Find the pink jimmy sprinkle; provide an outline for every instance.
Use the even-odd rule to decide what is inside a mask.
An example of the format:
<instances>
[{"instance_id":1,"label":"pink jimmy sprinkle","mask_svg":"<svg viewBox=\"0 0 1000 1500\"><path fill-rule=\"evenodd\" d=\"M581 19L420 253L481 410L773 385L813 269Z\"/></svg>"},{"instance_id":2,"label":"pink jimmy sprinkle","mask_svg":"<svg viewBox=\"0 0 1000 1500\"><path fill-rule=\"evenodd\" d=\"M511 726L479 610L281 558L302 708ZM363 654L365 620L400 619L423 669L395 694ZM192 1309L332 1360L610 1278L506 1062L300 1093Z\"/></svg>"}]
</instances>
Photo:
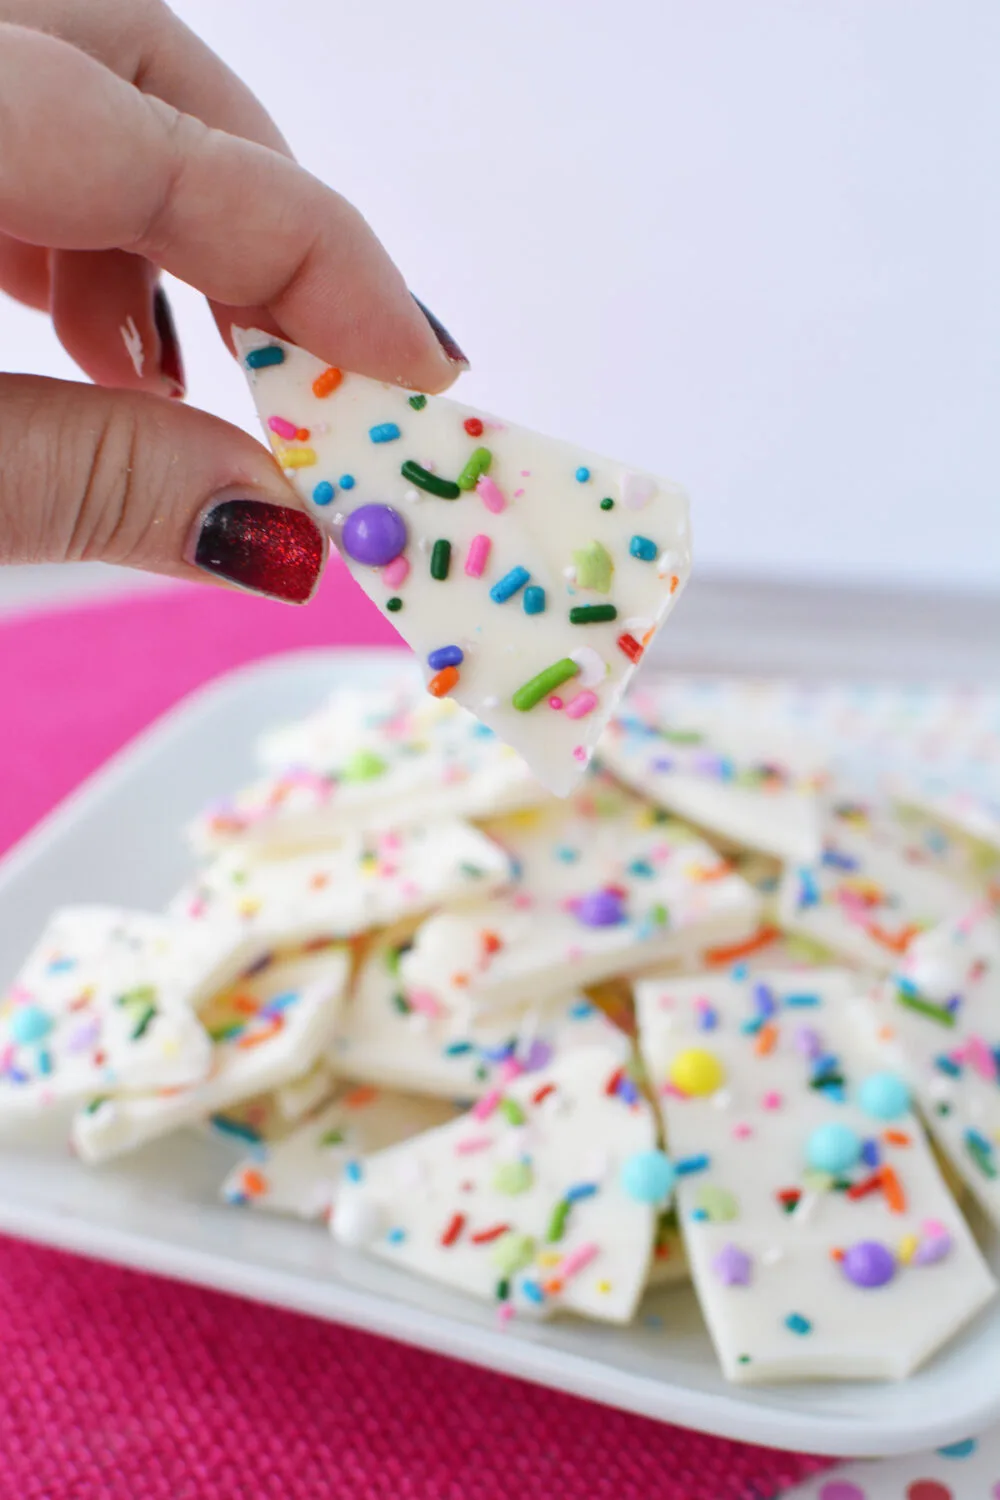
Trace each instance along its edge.
<instances>
[{"instance_id":1,"label":"pink jimmy sprinkle","mask_svg":"<svg viewBox=\"0 0 1000 1500\"><path fill-rule=\"evenodd\" d=\"M768 1092L763 1096L762 1103L762 1108L769 1110L775 1110L781 1108L783 1103L783 1099L781 1094L777 1092Z\"/></svg>"},{"instance_id":2,"label":"pink jimmy sprinkle","mask_svg":"<svg viewBox=\"0 0 1000 1500\"><path fill-rule=\"evenodd\" d=\"M479 1120L486 1119L495 1111L499 1104L502 1096L500 1089L494 1089L489 1091L478 1100L471 1110L472 1117Z\"/></svg>"},{"instance_id":3,"label":"pink jimmy sprinkle","mask_svg":"<svg viewBox=\"0 0 1000 1500\"><path fill-rule=\"evenodd\" d=\"M519 892L515 891L511 898L511 903L516 910L524 910L531 909L535 904L535 900L534 896L527 892Z\"/></svg>"},{"instance_id":4,"label":"pink jimmy sprinkle","mask_svg":"<svg viewBox=\"0 0 1000 1500\"><path fill-rule=\"evenodd\" d=\"M410 564L405 555L401 554L383 567L381 576L386 585L391 588L397 588L404 583L410 572Z\"/></svg>"},{"instance_id":5,"label":"pink jimmy sprinkle","mask_svg":"<svg viewBox=\"0 0 1000 1500\"><path fill-rule=\"evenodd\" d=\"M510 1301L506 1301L499 1304L497 1311L497 1318L501 1327L505 1327L514 1317L514 1309L513 1305Z\"/></svg>"},{"instance_id":6,"label":"pink jimmy sprinkle","mask_svg":"<svg viewBox=\"0 0 1000 1500\"><path fill-rule=\"evenodd\" d=\"M494 480L485 474L480 476L476 486L476 491L488 511L494 514L502 512L506 506L506 499Z\"/></svg>"},{"instance_id":7,"label":"pink jimmy sprinkle","mask_svg":"<svg viewBox=\"0 0 1000 1500\"><path fill-rule=\"evenodd\" d=\"M557 695L552 695L548 700L548 706L557 712L565 706L562 698Z\"/></svg>"},{"instance_id":8,"label":"pink jimmy sprinkle","mask_svg":"<svg viewBox=\"0 0 1000 1500\"><path fill-rule=\"evenodd\" d=\"M748 1124L744 1122L739 1122L732 1127L732 1133L733 1137L739 1140L744 1140L749 1138L753 1133L752 1127Z\"/></svg>"},{"instance_id":9,"label":"pink jimmy sprinkle","mask_svg":"<svg viewBox=\"0 0 1000 1500\"><path fill-rule=\"evenodd\" d=\"M523 488L519 488L514 491L514 497L519 498L523 496L525 492Z\"/></svg>"},{"instance_id":10,"label":"pink jimmy sprinkle","mask_svg":"<svg viewBox=\"0 0 1000 1500\"><path fill-rule=\"evenodd\" d=\"M573 749L572 753L574 758L578 761L583 762L587 760L587 751L585 747L581 745L577 745Z\"/></svg>"},{"instance_id":11,"label":"pink jimmy sprinkle","mask_svg":"<svg viewBox=\"0 0 1000 1500\"><path fill-rule=\"evenodd\" d=\"M566 713L568 717L575 720L590 714L598 704L598 697L594 692L586 690L577 694L566 706Z\"/></svg>"},{"instance_id":12,"label":"pink jimmy sprinkle","mask_svg":"<svg viewBox=\"0 0 1000 1500\"><path fill-rule=\"evenodd\" d=\"M500 1075L503 1082L510 1082L525 1072L523 1066L516 1057L506 1057L501 1065Z\"/></svg>"},{"instance_id":13,"label":"pink jimmy sprinkle","mask_svg":"<svg viewBox=\"0 0 1000 1500\"><path fill-rule=\"evenodd\" d=\"M976 1072L988 1082L993 1083L997 1081L997 1065L995 1057L983 1039L977 1034L968 1039L965 1049L967 1059Z\"/></svg>"},{"instance_id":14,"label":"pink jimmy sprinkle","mask_svg":"<svg viewBox=\"0 0 1000 1500\"><path fill-rule=\"evenodd\" d=\"M400 834L392 831L388 831L378 836L377 843L380 851L397 850L402 846L402 840Z\"/></svg>"},{"instance_id":15,"label":"pink jimmy sprinkle","mask_svg":"<svg viewBox=\"0 0 1000 1500\"><path fill-rule=\"evenodd\" d=\"M947 1235L948 1231L945 1225L939 1221L934 1219L929 1219L922 1222L920 1226L921 1233L930 1238L938 1238Z\"/></svg>"},{"instance_id":16,"label":"pink jimmy sprinkle","mask_svg":"<svg viewBox=\"0 0 1000 1500\"><path fill-rule=\"evenodd\" d=\"M408 991L406 997L412 1009L433 1019L438 1018L444 1014L444 1010L437 998L431 992L423 990Z\"/></svg>"},{"instance_id":17,"label":"pink jimmy sprinkle","mask_svg":"<svg viewBox=\"0 0 1000 1500\"><path fill-rule=\"evenodd\" d=\"M557 1269L558 1278L566 1279L578 1273L593 1261L599 1255L599 1246L593 1242L588 1242L574 1250L561 1261Z\"/></svg>"},{"instance_id":18,"label":"pink jimmy sprinkle","mask_svg":"<svg viewBox=\"0 0 1000 1500\"><path fill-rule=\"evenodd\" d=\"M295 424L279 416L271 416L267 424L270 430L283 439L289 441L295 439L299 430Z\"/></svg>"},{"instance_id":19,"label":"pink jimmy sprinkle","mask_svg":"<svg viewBox=\"0 0 1000 1500\"><path fill-rule=\"evenodd\" d=\"M467 1137L457 1142L455 1148L456 1154L463 1155L472 1154L488 1148L492 1145L492 1137L485 1135Z\"/></svg>"},{"instance_id":20,"label":"pink jimmy sprinkle","mask_svg":"<svg viewBox=\"0 0 1000 1500\"><path fill-rule=\"evenodd\" d=\"M464 568L466 575L475 578L481 577L486 565L491 549L491 539L486 535L478 534L471 541L469 545Z\"/></svg>"}]
</instances>

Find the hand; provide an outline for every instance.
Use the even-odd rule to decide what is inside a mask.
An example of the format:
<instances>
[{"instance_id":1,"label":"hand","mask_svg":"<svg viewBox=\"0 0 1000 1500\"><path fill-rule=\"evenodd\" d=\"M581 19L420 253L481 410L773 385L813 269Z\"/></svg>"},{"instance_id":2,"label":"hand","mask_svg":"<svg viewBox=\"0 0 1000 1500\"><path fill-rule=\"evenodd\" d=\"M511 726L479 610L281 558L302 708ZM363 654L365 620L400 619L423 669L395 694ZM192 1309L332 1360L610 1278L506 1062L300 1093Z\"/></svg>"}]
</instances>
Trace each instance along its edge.
<instances>
[{"instance_id":1,"label":"hand","mask_svg":"<svg viewBox=\"0 0 1000 1500\"><path fill-rule=\"evenodd\" d=\"M225 341L232 325L264 327L343 368L435 393L449 386L466 362L445 331L416 303L379 241L351 205L295 164L279 132L253 94L158 0L0 0L0 289L50 314L61 342L96 386L0 373L0 563L98 559L181 577L213 575L297 603L310 597L323 566L324 541L268 452L237 428L168 398L184 395L181 356L158 272L165 269L206 293Z\"/></svg>"}]
</instances>

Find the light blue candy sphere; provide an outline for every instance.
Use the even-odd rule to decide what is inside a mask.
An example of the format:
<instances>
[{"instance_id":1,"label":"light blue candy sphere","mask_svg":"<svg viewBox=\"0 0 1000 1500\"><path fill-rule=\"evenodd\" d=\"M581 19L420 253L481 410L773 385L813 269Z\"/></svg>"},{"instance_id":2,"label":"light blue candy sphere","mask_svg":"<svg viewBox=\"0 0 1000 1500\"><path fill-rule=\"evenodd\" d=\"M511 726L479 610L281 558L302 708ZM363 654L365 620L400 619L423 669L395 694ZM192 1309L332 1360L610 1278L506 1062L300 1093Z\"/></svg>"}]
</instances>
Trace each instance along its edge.
<instances>
[{"instance_id":1,"label":"light blue candy sphere","mask_svg":"<svg viewBox=\"0 0 1000 1500\"><path fill-rule=\"evenodd\" d=\"M651 1204L661 1204L669 1197L675 1181L676 1171L670 1159L661 1151L654 1149L635 1153L624 1162L621 1171L621 1183L626 1193L636 1201Z\"/></svg>"},{"instance_id":2,"label":"light blue candy sphere","mask_svg":"<svg viewBox=\"0 0 1000 1500\"><path fill-rule=\"evenodd\" d=\"M906 1113L910 1105L910 1089L902 1078L892 1072L879 1072L869 1076L861 1083L858 1093L859 1104L866 1113L880 1120L892 1120Z\"/></svg>"},{"instance_id":3,"label":"light blue candy sphere","mask_svg":"<svg viewBox=\"0 0 1000 1500\"><path fill-rule=\"evenodd\" d=\"M835 1176L848 1170L858 1162L862 1148L862 1140L856 1132L848 1126L837 1123L829 1123L814 1130L809 1137L806 1150L808 1164L815 1169Z\"/></svg>"},{"instance_id":4,"label":"light blue candy sphere","mask_svg":"<svg viewBox=\"0 0 1000 1500\"><path fill-rule=\"evenodd\" d=\"M27 1045L38 1042L48 1035L53 1023L48 1014L37 1005L26 1004L18 1007L11 1016L9 1026L11 1038L17 1045Z\"/></svg>"}]
</instances>

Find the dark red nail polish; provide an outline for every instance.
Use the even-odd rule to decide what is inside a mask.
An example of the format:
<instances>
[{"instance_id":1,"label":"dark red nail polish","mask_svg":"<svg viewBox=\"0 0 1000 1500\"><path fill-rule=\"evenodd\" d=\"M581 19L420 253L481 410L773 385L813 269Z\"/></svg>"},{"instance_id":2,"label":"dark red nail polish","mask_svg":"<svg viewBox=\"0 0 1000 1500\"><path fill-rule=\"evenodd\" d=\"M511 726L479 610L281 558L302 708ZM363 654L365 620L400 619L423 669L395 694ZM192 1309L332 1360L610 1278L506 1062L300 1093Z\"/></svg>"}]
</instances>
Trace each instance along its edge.
<instances>
[{"instance_id":1,"label":"dark red nail polish","mask_svg":"<svg viewBox=\"0 0 1000 1500\"><path fill-rule=\"evenodd\" d=\"M195 544L193 561L197 567L254 592L292 603L304 603L310 598L321 573L324 557L324 545L321 533L310 517L302 511L261 501L237 499L219 502L204 517Z\"/></svg>"},{"instance_id":2,"label":"dark red nail polish","mask_svg":"<svg viewBox=\"0 0 1000 1500\"><path fill-rule=\"evenodd\" d=\"M186 383L182 357L171 306L166 294L160 285L154 291L153 308L154 323L160 342L159 370L161 374L173 387L171 395L178 399L182 399L186 391Z\"/></svg>"},{"instance_id":3,"label":"dark red nail polish","mask_svg":"<svg viewBox=\"0 0 1000 1500\"><path fill-rule=\"evenodd\" d=\"M444 326L436 317L412 292L413 299L424 315L448 359L453 362L469 366L469 360L448 330Z\"/></svg>"}]
</instances>

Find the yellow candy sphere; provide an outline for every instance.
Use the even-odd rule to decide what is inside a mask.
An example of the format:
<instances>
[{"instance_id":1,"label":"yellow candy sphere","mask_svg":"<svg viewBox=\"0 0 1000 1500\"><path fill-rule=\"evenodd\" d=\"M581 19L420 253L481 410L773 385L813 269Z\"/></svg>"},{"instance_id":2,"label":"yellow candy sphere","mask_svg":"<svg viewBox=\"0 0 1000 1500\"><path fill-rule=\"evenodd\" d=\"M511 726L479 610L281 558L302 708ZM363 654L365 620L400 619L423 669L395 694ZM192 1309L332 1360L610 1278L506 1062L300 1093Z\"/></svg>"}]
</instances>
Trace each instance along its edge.
<instances>
[{"instance_id":1,"label":"yellow candy sphere","mask_svg":"<svg viewBox=\"0 0 1000 1500\"><path fill-rule=\"evenodd\" d=\"M721 1062L713 1053L697 1048L690 1048L678 1053L669 1065L668 1076L670 1083L682 1093L691 1096L707 1096L716 1092L723 1084L726 1073Z\"/></svg>"}]
</instances>

